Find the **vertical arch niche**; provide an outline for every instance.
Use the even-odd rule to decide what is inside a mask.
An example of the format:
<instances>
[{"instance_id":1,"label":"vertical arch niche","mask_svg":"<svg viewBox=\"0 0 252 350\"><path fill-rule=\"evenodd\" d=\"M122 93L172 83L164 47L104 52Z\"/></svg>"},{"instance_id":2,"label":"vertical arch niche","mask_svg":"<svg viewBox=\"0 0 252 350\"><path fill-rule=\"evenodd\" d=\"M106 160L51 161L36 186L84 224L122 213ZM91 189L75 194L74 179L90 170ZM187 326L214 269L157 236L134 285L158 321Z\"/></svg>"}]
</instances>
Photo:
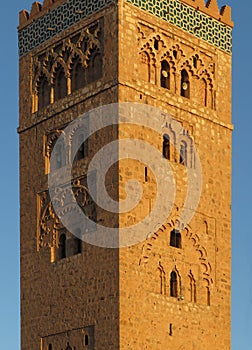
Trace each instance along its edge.
<instances>
[{"instance_id":1,"label":"vertical arch niche","mask_svg":"<svg viewBox=\"0 0 252 350\"><path fill-rule=\"evenodd\" d=\"M50 104L50 98L51 92L50 85L47 78L45 74L43 73L40 77L37 83L37 103L36 110L40 110L44 108Z\"/></svg>"},{"instance_id":2,"label":"vertical arch niche","mask_svg":"<svg viewBox=\"0 0 252 350\"><path fill-rule=\"evenodd\" d=\"M54 101L60 100L66 96L67 96L67 79L63 68L60 64L56 69L55 71L54 80Z\"/></svg>"},{"instance_id":3,"label":"vertical arch niche","mask_svg":"<svg viewBox=\"0 0 252 350\"><path fill-rule=\"evenodd\" d=\"M174 271L172 271L170 275L170 296L173 297L178 297L178 277L176 272Z\"/></svg>"},{"instance_id":4,"label":"vertical arch niche","mask_svg":"<svg viewBox=\"0 0 252 350\"><path fill-rule=\"evenodd\" d=\"M161 63L160 79L160 83L161 87L168 89L170 89L170 66L166 60L163 60Z\"/></svg>"},{"instance_id":5,"label":"vertical arch niche","mask_svg":"<svg viewBox=\"0 0 252 350\"><path fill-rule=\"evenodd\" d=\"M67 257L74 255L79 254L82 252L82 242L80 238L79 239L81 231L78 227L75 232L76 236L75 235L71 235L67 240L66 253Z\"/></svg>"},{"instance_id":6,"label":"vertical arch niche","mask_svg":"<svg viewBox=\"0 0 252 350\"><path fill-rule=\"evenodd\" d=\"M63 229L62 232L59 232L59 241L58 254L58 258L59 260L62 259L66 258L66 233Z\"/></svg>"},{"instance_id":7,"label":"vertical arch niche","mask_svg":"<svg viewBox=\"0 0 252 350\"><path fill-rule=\"evenodd\" d=\"M74 135L73 139L72 140L72 152L71 159L77 161L86 158L88 155L88 142L87 138L85 141L85 134L86 134L85 130L77 130L77 131ZM76 153L77 154L74 154L75 150L77 145L79 145L79 147Z\"/></svg>"},{"instance_id":8,"label":"vertical arch niche","mask_svg":"<svg viewBox=\"0 0 252 350\"><path fill-rule=\"evenodd\" d=\"M171 152L170 137L166 134L164 134L163 137L163 157L167 159L168 160L170 160Z\"/></svg>"},{"instance_id":9,"label":"vertical arch niche","mask_svg":"<svg viewBox=\"0 0 252 350\"><path fill-rule=\"evenodd\" d=\"M88 64L87 73L87 82L90 83L95 81L101 78L102 76L102 56L100 52L96 49L95 51L94 49L91 55L90 60Z\"/></svg>"},{"instance_id":10,"label":"vertical arch niche","mask_svg":"<svg viewBox=\"0 0 252 350\"><path fill-rule=\"evenodd\" d=\"M203 77L199 82L199 89L198 87L199 95L199 99L198 103L202 105L203 106L207 107L208 105L208 87L207 82Z\"/></svg>"},{"instance_id":11,"label":"vertical arch niche","mask_svg":"<svg viewBox=\"0 0 252 350\"><path fill-rule=\"evenodd\" d=\"M86 85L86 71L82 64L81 60L80 58L76 56L73 60L72 62L71 69L71 92L77 91L78 90Z\"/></svg>"},{"instance_id":12,"label":"vertical arch niche","mask_svg":"<svg viewBox=\"0 0 252 350\"><path fill-rule=\"evenodd\" d=\"M189 298L190 302L195 303L196 303L197 300L196 295L196 281L191 271L190 272L188 276L189 278Z\"/></svg>"},{"instance_id":13,"label":"vertical arch niche","mask_svg":"<svg viewBox=\"0 0 252 350\"><path fill-rule=\"evenodd\" d=\"M184 68L181 72L181 96L185 97L186 98L190 98L190 83L189 76L186 70Z\"/></svg>"},{"instance_id":14,"label":"vertical arch niche","mask_svg":"<svg viewBox=\"0 0 252 350\"><path fill-rule=\"evenodd\" d=\"M139 72L139 77L143 80L149 82L150 82L150 58L147 52L144 51L140 53L140 57Z\"/></svg>"},{"instance_id":15,"label":"vertical arch niche","mask_svg":"<svg viewBox=\"0 0 252 350\"><path fill-rule=\"evenodd\" d=\"M187 161L188 159L187 158L188 154L187 149L187 143L185 141L181 141L180 146L179 153L180 151L179 156L179 163L185 166L187 166L188 161Z\"/></svg>"},{"instance_id":16,"label":"vertical arch niche","mask_svg":"<svg viewBox=\"0 0 252 350\"><path fill-rule=\"evenodd\" d=\"M63 142L64 141L58 141L57 144L55 140L56 145L55 146L55 151L54 155L55 155L52 160L50 164L52 165L52 169L57 170L55 169L59 169L66 165L66 161L65 146Z\"/></svg>"}]
</instances>

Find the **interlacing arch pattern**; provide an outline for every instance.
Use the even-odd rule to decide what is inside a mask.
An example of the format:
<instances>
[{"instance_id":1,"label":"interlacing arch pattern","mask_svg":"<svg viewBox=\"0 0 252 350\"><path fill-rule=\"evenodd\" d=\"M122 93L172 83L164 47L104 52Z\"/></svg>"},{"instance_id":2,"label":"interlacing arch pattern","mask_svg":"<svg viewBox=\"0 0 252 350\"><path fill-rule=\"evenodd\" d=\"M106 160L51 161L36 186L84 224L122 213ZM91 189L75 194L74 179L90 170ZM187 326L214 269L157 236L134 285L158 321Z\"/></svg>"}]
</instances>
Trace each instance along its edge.
<instances>
[{"instance_id":1,"label":"interlacing arch pattern","mask_svg":"<svg viewBox=\"0 0 252 350\"><path fill-rule=\"evenodd\" d=\"M32 84L33 88L33 113L43 108L59 99L64 97L92 82L102 77L102 59L103 55L102 38L102 25L100 21L87 28L83 29L76 34L76 33L51 47L45 52L34 57L33 62L34 79ZM73 85L72 80L78 75L80 82ZM74 71L78 68L78 72Z\"/></svg>"},{"instance_id":2,"label":"interlacing arch pattern","mask_svg":"<svg viewBox=\"0 0 252 350\"><path fill-rule=\"evenodd\" d=\"M187 98L197 103L206 107L215 108L214 95L215 88L214 71L215 65L213 61L209 62L205 62L200 53L192 51L189 57L185 53L180 44L172 45L167 44L169 39L165 38L160 34L155 34L152 30L149 35L145 35L141 26L138 26L139 36L139 53L140 57L139 78L146 81L167 89L171 92ZM144 54L149 60L142 60ZM148 68L146 67L148 62ZM148 70L148 74L145 72Z\"/></svg>"},{"instance_id":3,"label":"interlacing arch pattern","mask_svg":"<svg viewBox=\"0 0 252 350\"><path fill-rule=\"evenodd\" d=\"M58 191L52 199L47 190L39 195L39 216L38 229L37 238L38 236L37 245L37 249L39 250L46 247L52 248L59 247L58 233L63 227L58 217L55 213L54 207L56 205L60 207L60 212L61 216L67 215L76 208L76 201L85 214L92 220L96 221L96 208L88 189L85 184L85 179L78 179L73 182L71 192L68 187L62 187L61 191Z\"/></svg>"},{"instance_id":4,"label":"interlacing arch pattern","mask_svg":"<svg viewBox=\"0 0 252 350\"><path fill-rule=\"evenodd\" d=\"M184 298L184 286L186 283L185 279L190 280L189 287L191 289L190 294L191 296L189 301L196 302L196 285L203 284L199 287L205 288L206 298L206 305L210 305L210 296L211 286L213 285L212 268L207 255L207 251L203 245L201 244L199 236L194 232L190 226L188 226L180 230L179 225L178 220L170 220L167 224L163 225L153 236L149 238L142 248L142 252L139 264L140 267L144 268L151 264L150 268L154 271L155 267L160 279L160 286L156 290L160 290L160 294L175 296L178 298ZM182 277L179 270L180 262L175 259L168 269L164 264L168 256L170 261L170 254L173 249L178 250L178 248L170 247L170 234L175 228L181 231L182 239L182 248L191 243L195 251L199 253L198 262L194 261L190 263L194 264L199 263L201 272L199 278L201 282L197 281L193 273L190 268L190 264L188 266L187 276ZM159 240L164 239L164 236L166 241L166 252L160 251L160 247L158 245ZM168 290L170 282L170 293ZM177 286L174 285L176 279ZM184 254L182 250L180 255Z\"/></svg>"}]
</instances>

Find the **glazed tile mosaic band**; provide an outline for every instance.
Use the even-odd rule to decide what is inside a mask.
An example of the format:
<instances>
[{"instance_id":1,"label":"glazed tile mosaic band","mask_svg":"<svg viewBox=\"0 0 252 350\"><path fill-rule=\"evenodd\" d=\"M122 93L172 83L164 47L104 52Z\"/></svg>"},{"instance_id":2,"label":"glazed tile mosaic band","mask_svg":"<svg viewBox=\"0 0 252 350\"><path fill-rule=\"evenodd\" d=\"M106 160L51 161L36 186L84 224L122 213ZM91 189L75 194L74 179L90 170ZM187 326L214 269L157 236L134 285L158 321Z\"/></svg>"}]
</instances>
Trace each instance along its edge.
<instances>
[{"instance_id":1,"label":"glazed tile mosaic band","mask_svg":"<svg viewBox=\"0 0 252 350\"><path fill-rule=\"evenodd\" d=\"M149 13L166 21L207 42L228 53L232 53L232 28L226 25L221 23L207 15L177 0L165 0L161 1L155 0L127 0L125 1Z\"/></svg>"},{"instance_id":2,"label":"glazed tile mosaic band","mask_svg":"<svg viewBox=\"0 0 252 350\"><path fill-rule=\"evenodd\" d=\"M215 20L201 12L177 0L126 0L126 2L131 4L184 30L226 52L231 54L232 48L232 28ZM20 57L27 53L74 24L80 20L89 16L97 12L115 1L111 0L69 0L36 20L24 28L19 31L19 53Z\"/></svg>"},{"instance_id":3,"label":"glazed tile mosaic band","mask_svg":"<svg viewBox=\"0 0 252 350\"><path fill-rule=\"evenodd\" d=\"M19 49L19 53L20 57L32 50L56 35L67 29L82 19L87 17L97 12L105 7L110 4L114 2L113 0L69 0L50 12L44 15L36 20L26 27L20 30L18 39Z\"/></svg>"}]
</instances>

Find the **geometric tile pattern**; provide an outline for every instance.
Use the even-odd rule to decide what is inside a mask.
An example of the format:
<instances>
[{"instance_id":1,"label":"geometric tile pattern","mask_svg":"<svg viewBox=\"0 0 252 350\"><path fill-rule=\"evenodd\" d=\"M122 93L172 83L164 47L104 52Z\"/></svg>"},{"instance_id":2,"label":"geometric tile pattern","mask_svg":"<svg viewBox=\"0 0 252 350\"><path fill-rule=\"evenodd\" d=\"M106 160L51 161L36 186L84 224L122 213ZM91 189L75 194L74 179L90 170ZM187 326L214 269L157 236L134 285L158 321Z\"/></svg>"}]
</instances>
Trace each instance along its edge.
<instances>
[{"instance_id":1,"label":"geometric tile pattern","mask_svg":"<svg viewBox=\"0 0 252 350\"><path fill-rule=\"evenodd\" d=\"M131 4L182 29L228 53L232 53L232 28L193 8L177 0L126 0L126 2ZM48 13L39 18L29 25L20 30L18 34L19 53L20 57L24 55L49 39L76 23L80 20L97 12L111 3L115 2L115 0L69 0Z\"/></svg>"},{"instance_id":2,"label":"geometric tile pattern","mask_svg":"<svg viewBox=\"0 0 252 350\"><path fill-rule=\"evenodd\" d=\"M106 6L115 1L111 0L69 0L36 20L32 23L19 31L18 35L19 55L21 57L27 53L61 32L67 29L71 26L76 23L80 20L89 16L97 12Z\"/></svg>"},{"instance_id":3,"label":"geometric tile pattern","mask_svg":"<svg viewBox=\"0 0 252 350\"><path fill-rule=\"evenodd\" d=\"M153 0L127 0L125 1L145 11L170 23L203 40L228 53L232 53L232 28L199 11L197 11L193 8L177 0L165 0L161 1Z\"/></svg>"}]
</instances>

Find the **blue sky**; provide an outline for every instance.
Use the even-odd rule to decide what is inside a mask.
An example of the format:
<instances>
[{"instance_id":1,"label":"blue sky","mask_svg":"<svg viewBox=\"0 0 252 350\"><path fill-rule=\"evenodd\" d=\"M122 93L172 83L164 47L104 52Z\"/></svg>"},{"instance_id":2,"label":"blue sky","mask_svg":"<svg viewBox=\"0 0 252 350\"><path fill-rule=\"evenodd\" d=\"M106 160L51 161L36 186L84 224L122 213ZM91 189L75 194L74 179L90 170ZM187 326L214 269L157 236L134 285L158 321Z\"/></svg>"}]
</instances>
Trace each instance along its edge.
<instances>
[{"instance_id":1,"label":"blue sky","mask_svg":"<svg viewBox=\"0 0 252 350\"><path fill-rule=\"evenodd\" d=\"M252 101L252 85L251 81L252 71L252 38L251 21L252 3L248 0L228 0L228 4L233 7L233 18L235 22L233 61L233 120L235 127L233 138L233 271L232 298L232 336L233 350L252 349L252 275L251 271L252 263L252 239L251 230L248 218L251 216L252 176L252 158L250 150L252 127L251 105ZM2 247L0 257L0 321L1 347L10 350L20 349L19 320L19 214L18 193L19 189L18 176L18 138L16 131L18 124L18 71L17 38L18 13L20 9L25 8L30 9L32 0L12 0L1 3L2 18L0 24L1 50L0 61L1 78L0 89L0 110L2 129L0 143L1 161L0 186L1 190L0 209L1 235ZM219 5L224 5L223 1L219 0Z\"/></svg>"}]
</instances>

